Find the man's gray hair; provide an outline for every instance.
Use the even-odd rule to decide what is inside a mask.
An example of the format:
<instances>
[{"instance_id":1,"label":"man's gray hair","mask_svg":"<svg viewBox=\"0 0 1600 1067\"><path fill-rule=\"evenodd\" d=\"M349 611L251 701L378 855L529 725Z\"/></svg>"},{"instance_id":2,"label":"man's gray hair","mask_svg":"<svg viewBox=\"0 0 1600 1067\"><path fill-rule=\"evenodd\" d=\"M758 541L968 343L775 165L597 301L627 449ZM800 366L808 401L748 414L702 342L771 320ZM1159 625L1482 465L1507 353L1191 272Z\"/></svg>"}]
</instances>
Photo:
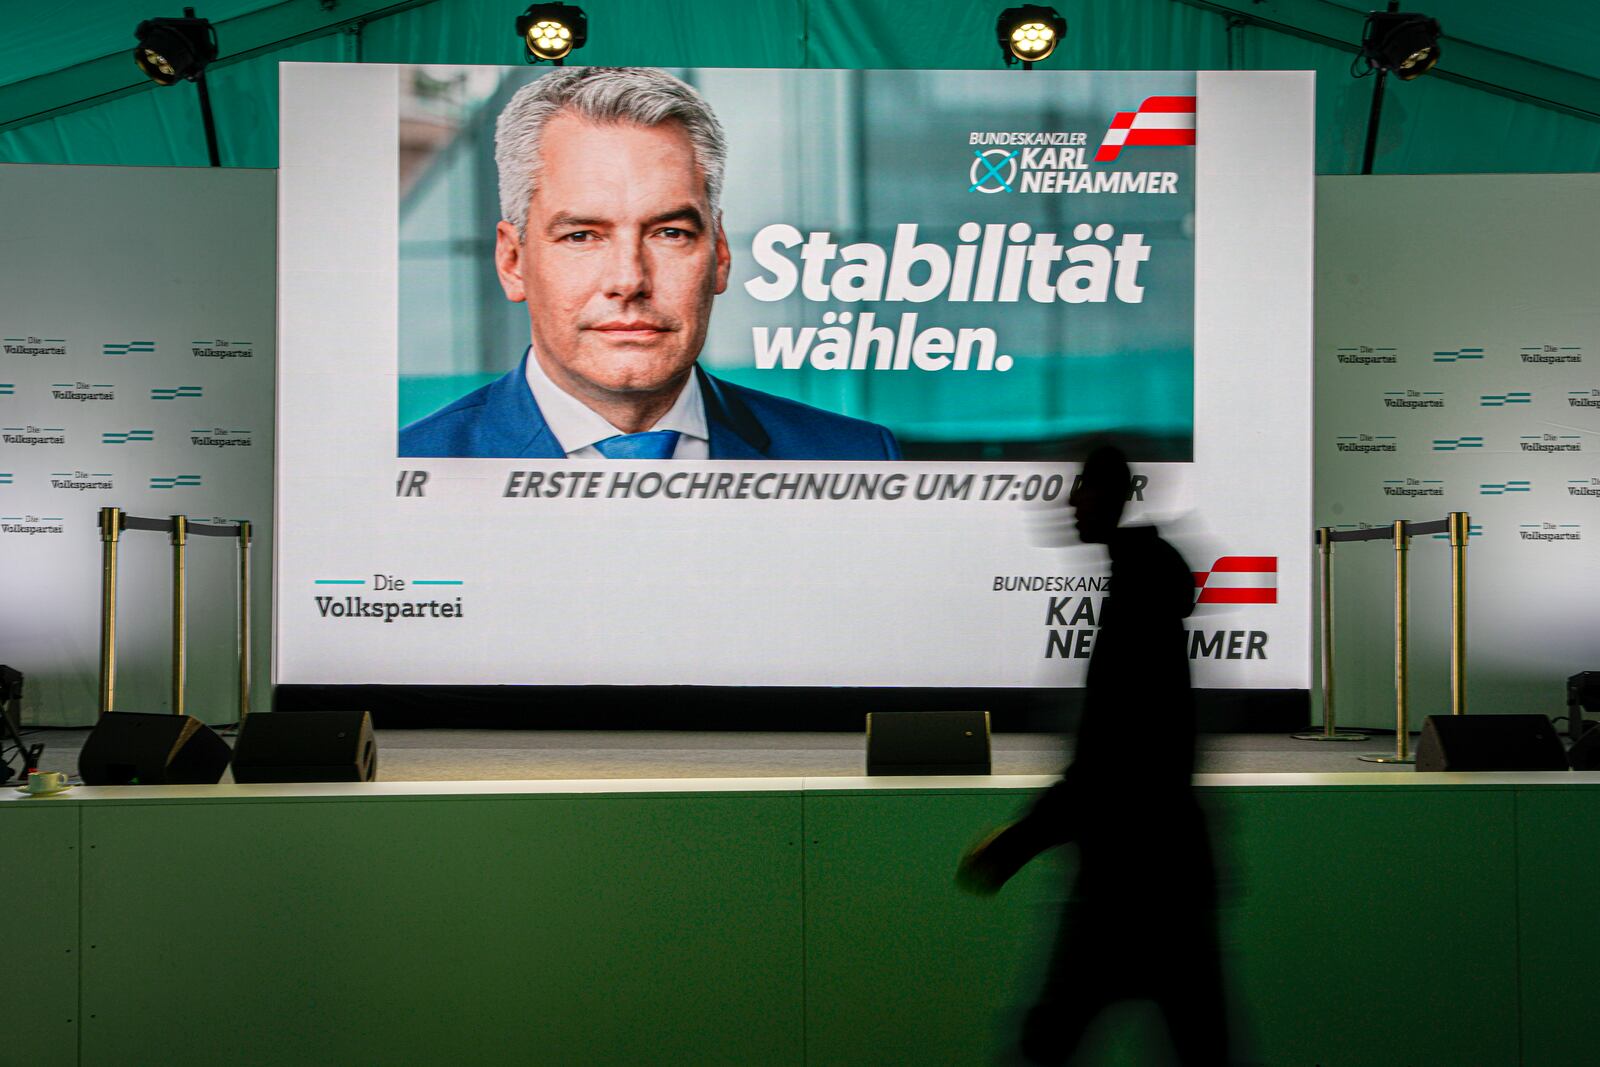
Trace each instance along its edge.
<instances>
[{"instance_id":1,"label":"man's gray hair","mask_svg":"<svg viewBox=\"0 0 1600 1067\"><path fill-rule=\"evenodd\" d=\"M660 69L631 67L561 67L519 89L501 113L496 126L495 150L502 218L514 225L519 237L525 236L528 209L542 167L541 142L545 125L559 113L570 111L592 123L655 126L678 120L688 133L698 166L704 178L711 215L708 225L716 225L727 154L724 129L705 100L689 85Z\"/></svg>"}]
</instances>

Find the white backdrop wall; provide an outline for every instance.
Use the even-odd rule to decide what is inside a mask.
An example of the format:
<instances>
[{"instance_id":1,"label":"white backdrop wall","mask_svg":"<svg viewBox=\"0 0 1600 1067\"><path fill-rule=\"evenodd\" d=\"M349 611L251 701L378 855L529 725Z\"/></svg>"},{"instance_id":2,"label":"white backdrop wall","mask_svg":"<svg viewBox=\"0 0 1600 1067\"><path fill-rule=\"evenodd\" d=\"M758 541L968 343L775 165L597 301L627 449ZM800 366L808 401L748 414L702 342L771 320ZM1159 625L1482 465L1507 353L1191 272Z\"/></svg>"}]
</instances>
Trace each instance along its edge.
<instances>
[{"instance_id":1,"label":"white backdrop wall","mask_svg":"<svg viewBox=\"0 0 1600 1067\"><path fill-rule=\"evenodd\" d=\"M274 359L275 171L5 165L0 167L0 248L0 572L0 660L25 672L24 719L43 726L92 724L98 703L100 576L99 508L117 505L133 515L219 521L246 518L254 523L254 705L264 707L269 694ZM121 540L118 710L159 711L170 709L171 547L166 534L130 531ZM189 546L189 712L213 724L236 720L236 541L194 537Z\"/></svg>"},{"instance_id":2,"label":"white backdrop wall","mask_svg":"<svg viewBox=\"0 0 1600 1067\"><path fill-rule=\"evenodd\" d=\"M1468 711L1563 713L1565 677L1600 664L1600 283L1592 255L1600 243L1600 175L1331 177L1318 180L1315 497L1316 523L1345 528L1441 518L1452 509L1470 512ZM1393 728L1394 552L1386 541L1336 547L1336 693L1341 724ZM1411 560L1412 722L1448 710L1448 541L1414 538Z\"/></svg>"},{"instance_id":3,"label":"white backdrop wall","mask_svg":"<svg viewBox=\"0 0 1600 1067\"><path fill-rule=\"evenodd\" d=\"M1600 243L1600 176L1328 177L1318 180L1315 522L1349 526L1469 510L1480 530L1471 547L1471 708L1558 712L1565 675L1600 666L1600 407L1600 299L1587 251ZM0 352L0 425L66 437L66 443L0 448L0 513L8 524L60 527L60 533L0 533L0 659L28 673L27 720L60 725L91 722L96 699L99 547L94 518L110 502L139 514L248 517L257 522L256 593L257 704L265 704L270 574L275 176L269 171L0 166L7 252L0 264L0 334L24 348L65 348L54 355ZM1392 552L1380 543L1339 548L1339 691L1342 722L1381 727L1392 724ZM158 534L131 534L124 543L121 707L166 708L168 543ZM192 548L191 709L215 723L232 718L232 546L218 540ZM1420 539L1413 560L1414 716L1446 708L1447 554L1443 543ZM250 447L194 446L190 430L251 430ZM251 341L251 357L194 357L192 341ZM1339 450L1338 439L1361 436L1394 438L1395 451ZM113 392L115 400L56 399L52 389L71 380L71 392ZM151 391L200 384L202 397L159 402ZM199 473L201 485L153 490L150 479ZM151 443L107 444L105 435L152 429ZM112 482L112 489L54 488L53 478L70 471L69 482ZM107 355L134 341L154 341L154 351ZM1443 407L1389 406L1385 400L1442 401ZM1577 447L1576 451L1523 450L1524 442Z\"/></svg>"}]
</instances>

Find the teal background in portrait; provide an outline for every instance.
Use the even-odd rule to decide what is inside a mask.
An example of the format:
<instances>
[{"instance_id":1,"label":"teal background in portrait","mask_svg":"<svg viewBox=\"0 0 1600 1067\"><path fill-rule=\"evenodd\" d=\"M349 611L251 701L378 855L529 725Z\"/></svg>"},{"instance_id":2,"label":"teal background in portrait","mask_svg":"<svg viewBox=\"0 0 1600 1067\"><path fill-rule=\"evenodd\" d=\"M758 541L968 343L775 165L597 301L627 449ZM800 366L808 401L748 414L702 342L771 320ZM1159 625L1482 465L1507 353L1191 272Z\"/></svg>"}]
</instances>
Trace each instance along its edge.
<instances>
[{"instance_id":1,"label":"teal background in portrait","mask_svg":"<svg viewBox=\"0 0 1600 1067\"><path fill-rule=\"evenodd\" d=\"M1117 434L1136 458L1186 460L1193 454L1193 147L1129 147L1112 164L1086 163L1088 173L1153 171L1177 174L1176 194L1024 193L1019 173L1004 192L974 191L974 133L1043 132L1081 134L1083 159L1090 162L1113 117L1154 95L1194 95L1193 73L934 71L674 70L707 98L728 132L729 158L722 209L734 263L729 288L717 301L701 364L737 383L889 426L914 459L1069 459L1087 436ZM515 68L419 67L401 69L400 372L399 422L403 426L514 367L529 339L525 307L506 302L492 266L493 227L500 214L492 156L494 120L513 92L541 72ZM917 223L917 241L953 251L965 222L1025 224L1071 248L1077 224L1112 224L1116 235L1142 233L1151 254L1138 270L1145 297L1138 303L1011 302L813 302L796 293L769 304L747 295L744 282L767 275L752 258L751 243L761 227L782 222L804 233L827 231L835 245L868 242L891 251L898 224ZM828 311L874 314L878 325L897 326L906 312L917 314L916 330L989 327L1014 365L1005 373L973 371L757 369L751 330L820 327Z\"/></svg>"}]
</instances>

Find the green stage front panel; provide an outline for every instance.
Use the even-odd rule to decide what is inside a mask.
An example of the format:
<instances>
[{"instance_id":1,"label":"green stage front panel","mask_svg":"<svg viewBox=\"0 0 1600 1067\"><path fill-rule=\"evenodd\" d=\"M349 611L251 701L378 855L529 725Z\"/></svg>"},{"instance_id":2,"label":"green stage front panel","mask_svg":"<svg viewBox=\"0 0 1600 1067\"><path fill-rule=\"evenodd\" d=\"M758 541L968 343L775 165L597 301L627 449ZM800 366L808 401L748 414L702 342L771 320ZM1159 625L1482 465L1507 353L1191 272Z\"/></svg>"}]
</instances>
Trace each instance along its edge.
<instances>
[{"instance_id":1,"label":"green stage front panel","mask_svg":"<svg viewBox=\"0 0 1600 1067\"><path fill-rule=\"evenodd\" d=\"M901 1064L925 1066L993 1063L1008 1046L1043 970L1066 887L1067 872L1059 860L1034 863L994 898L979 898L959 890L954 879L958 858L990 830L1016 817L1037 794L1032 790L914 791L808 792L805 801L806 851L807 1063L832 1067Z\"/></svg>"},{"instance_id":2,"label":"green stage front panel","mask_svg":"<svg viewBox=\"0 0 1600 1067\"><path fill-rule=\"evenodd\" d=\"M636 1064L959 1064L991 1062L1006 1049L1039 982L1071 873L1072 848L1028 868L995 899L964 896L952 881L962 851L1037 795L1028 787L918 789L810 781L802 788L718 793L400 795L158 796L138 787L0 804L0 842L21 872L0 889L3 913L20 917L19 967L6 1005L57 1058L89 1064L517 1063ZM1221 859L1220 937L1241 1059L1277 1067L1590 1063L1594 1057L1581 1006L1600 946L1580 910L1600 889L1591 843L1600 833L1600 781L1556 776L1321 776L1316 788L1215 775L1202 789ZM1169 1060L1163 1026L1147 1006L1109 1012L1091 1036L1080 1065L1155 1067Z\"/></svg>"},{"instance_id":3,"label":"green stage front panel","mask_svg":"<svg viewBox=\"0 0 1600 1067\"><path fill-rule=\"evenodd\" d=\"M751 794L303 798L84 804L83 1065L250 1065L468 1063L762 1065L800 1064L802 1043L801 854L799 795L764 792Z\"/></svg>"},{"instance_id":4,"label":"green stage front panel","mask_svg":"<svg viewBox=\"0 0 1600 1067\"><path fill-rule=\"evenodd\" d=\"M1587 1067L1599 1059L1591 999L1600 982L1600 925L1594 918L1594 903L1600 899L1600 812L1592 790L1548 788L1517 793L1518 851L1521 899L1520 953L1521 959L1522 1063L1542 1067Z\"/></svg>"},{"instance_id":5,"label":"green stage front panel","mask_svg":"<svg viewBox=\"0 0 1600 1067\"><path fill-rule=\"evenodd\" d=\"M0 995L0 1065L21 1062L68 1064L76 1062L79 1034L79 806L37 797L0 806L0 935L5 954L6 983Z\"/></svg>"},{"instance_id":6,"label":"green stage front panel","mask_svg":"<svg viewBox=\"0 0 1600 1067\"><path fill-rule=\"evenodd\" d=\"M1470 1067L1517 1063L1517 903L1512 791L1458 786L1444 788L1203 789L1219 859L1219 932L1236 1048L1242 1061L1286 1067ZM969 1064L994 1062L1015 1040L1022 1013L1038 991L1075 857L1071 846L1032 865L992 900L963 895L952 880L963 849L1032 801L1033 791L806 793L807 1013L809 1064ZM1172 1062L1163 1022L1149 1005L1127 1004L1107 1012L1086 1037L1079 1065L1147 1067Z\"/></svg>"},{"instance_id":7,"label":"green stage front panel","mask_svg":"<svg viewBox=\"0 0 1600 1067\"><path fill-rule=\"evenodd\" d=\"M1477 1067L1518 1063L1516 851L1513 790L1456 785L1441 788L1219 789L1206 791L1219 858L1221 933L1229 996L1244 1061L1284 1067Z\"/></svg>"}]
</instances>

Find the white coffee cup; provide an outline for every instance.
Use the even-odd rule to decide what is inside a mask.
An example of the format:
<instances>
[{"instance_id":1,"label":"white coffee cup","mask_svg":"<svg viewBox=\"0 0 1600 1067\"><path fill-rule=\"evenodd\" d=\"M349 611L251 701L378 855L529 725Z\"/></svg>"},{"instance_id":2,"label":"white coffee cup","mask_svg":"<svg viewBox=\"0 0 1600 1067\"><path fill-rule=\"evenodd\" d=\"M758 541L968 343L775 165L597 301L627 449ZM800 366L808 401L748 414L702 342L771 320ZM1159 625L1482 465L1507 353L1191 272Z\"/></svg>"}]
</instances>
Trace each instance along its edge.
<instances>
[{"instance_id":1,"label":"white coffee cup","mask_svg":"<svg viewBox=\"0 0 1600 1067\"><path fill-rule=\"evenodd\" d=\"M55 771L34 771L29 774L25 790L33 794L44 794L58 792L68 788L68 776L65 772Z\"/></svg>"}]
</instances>

